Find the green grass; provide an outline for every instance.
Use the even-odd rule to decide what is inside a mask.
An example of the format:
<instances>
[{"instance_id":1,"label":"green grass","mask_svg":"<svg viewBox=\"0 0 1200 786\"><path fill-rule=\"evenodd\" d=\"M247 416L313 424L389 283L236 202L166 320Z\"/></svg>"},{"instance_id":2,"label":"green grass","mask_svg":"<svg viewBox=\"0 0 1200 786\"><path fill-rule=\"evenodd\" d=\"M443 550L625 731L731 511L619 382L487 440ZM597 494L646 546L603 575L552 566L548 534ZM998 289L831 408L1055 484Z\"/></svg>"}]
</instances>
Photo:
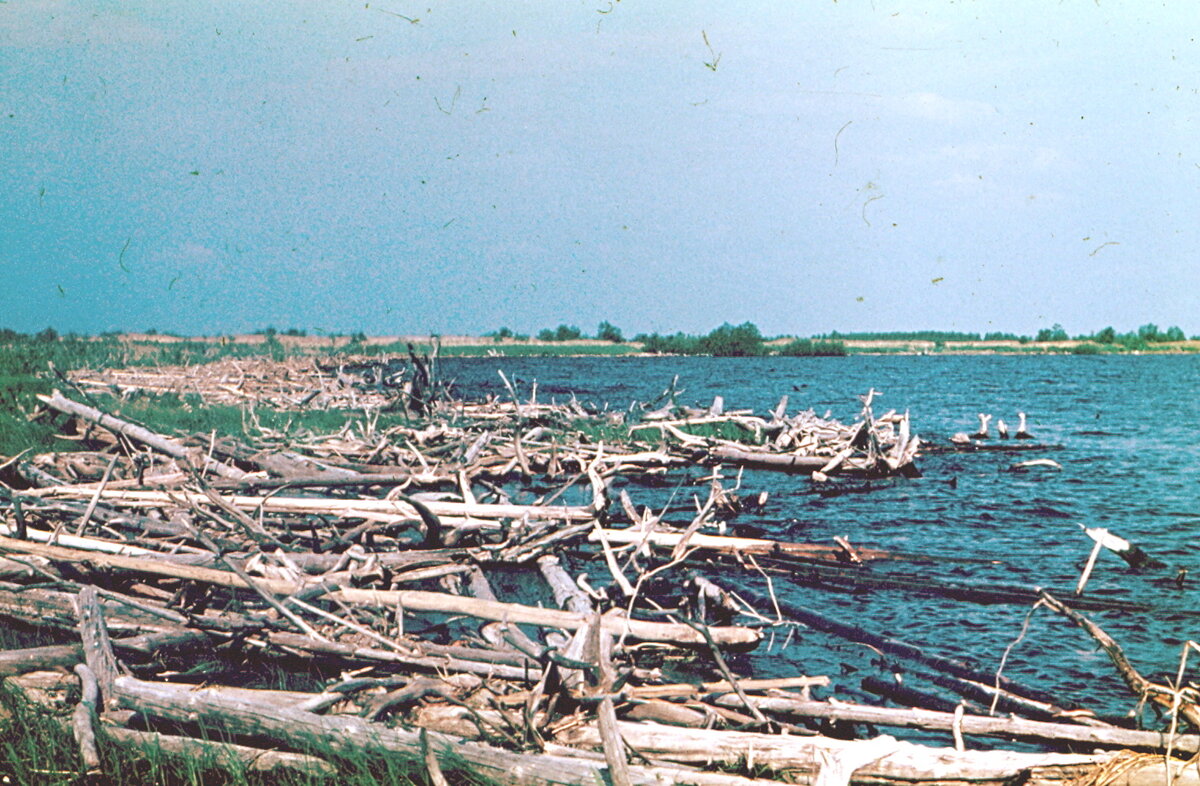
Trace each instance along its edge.
<instances>
[{"instance_id":1,"label":"green grass","mask_svg":"<svg viewBox=\"0 0 1200 786\"><path fill-rule=\"evenodd\" d=\"M244 765L214 750L199 756L183 756L167 753L154 744L118 747L107 744L100 734L97 739L104 776L102 780L83 774L78 748L64 721L69 724L70 706L58 718L46 708L29 702L20 691L6 687L0 691L0 772L7 776L7 783L46 786L72 786L102 782L109 784L156 784L160 786L332 786L415 786L425 781L416 764L391 757L336 753L327 741L315 740L303 752L322 758L336 766L337 774L332 778L293 772L269 775L248 770ZM220 734L200 731L197 738L220 741ZM77 698L77 688L67 699L73 703Z\"/></svg>"}]
</instances>

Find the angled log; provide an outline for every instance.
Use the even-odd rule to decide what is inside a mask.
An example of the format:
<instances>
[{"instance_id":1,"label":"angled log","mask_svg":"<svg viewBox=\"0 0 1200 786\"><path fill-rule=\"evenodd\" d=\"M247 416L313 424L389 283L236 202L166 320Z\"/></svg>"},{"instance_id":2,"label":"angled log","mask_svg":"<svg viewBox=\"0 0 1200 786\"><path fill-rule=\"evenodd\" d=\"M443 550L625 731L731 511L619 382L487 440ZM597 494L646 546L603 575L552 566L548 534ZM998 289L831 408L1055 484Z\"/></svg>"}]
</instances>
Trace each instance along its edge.
<instances>
[{"instance_id":1,"label":"angled log","mask_svg":"<svg viewBox=\"0 0 1200 786\"><path fill-rule=\"evenodd\" d=\"M1049 608L1066 617L1083 629L1105 650L1121 678L1135 696L1148 698L1169 713L1177 712L1195 729L1200 730L1200 707L1188 700L1175 701L1175 692L1169 687L1156 684L1142 676L1127 658L1119 644L1097 625L1043 590L1041 599Z\"/></svg>"},{"instance_id":2,"label":"angled log","mask_svg":"<svg viewBox=\"0 0 1200 786\"><path fill-rule=\"evenodd\" d=\"M81 698L72 716L72 731L80 750L81 759L88 774L100 773L101 764L96 743L95 724L100 693L96 678L88 667L82 663L76 665L74 671L79 676L81 684Z\"/></svg>"},{"instance_id":3,"label":"angled log","mask_svg":"<svg viewBox=\"0 0 1200 786\"><path fill-rule=\"evenodd\" d=\"M185 462L191 462L194 458L191 452L178 443L141 426L115 417L95 408L67 399L59 391L54 391L50 396L38 395L38 399L45 405L63 413L73 415L120 434L164 454ZM202 467L223 477L237 479L244 477L245 473L235 467L206 459L201 454L195 457L200 458Z\"/></svg>"}]
</instances>

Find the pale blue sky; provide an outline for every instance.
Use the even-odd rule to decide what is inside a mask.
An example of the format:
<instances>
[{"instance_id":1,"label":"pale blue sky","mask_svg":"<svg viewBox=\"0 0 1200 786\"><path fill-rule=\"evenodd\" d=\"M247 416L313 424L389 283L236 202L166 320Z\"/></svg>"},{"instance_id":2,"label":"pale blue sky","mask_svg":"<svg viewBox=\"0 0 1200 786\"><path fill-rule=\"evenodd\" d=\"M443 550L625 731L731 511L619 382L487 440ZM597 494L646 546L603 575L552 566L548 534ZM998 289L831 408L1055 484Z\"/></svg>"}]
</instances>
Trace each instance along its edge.
<instances>
[{"instance_id":1,"label":"pale blue sky","mask_svg":"<svg viewBox=\"0 0 1200 786\"><path fill-rule=\"evenodd\" d=\"M704 332L724 322L755 321L766 334L915 329L1032 332L1059 321L1072 333L1153 322L1200 333L1200 53L1194 5L1085 0L992 2L538 2L202 3L9 0L0 9L0 327L86 332L149 328L189 334L236 332L264 327L371 333L478 333L504 326L526 332L568 321L590 332L604 319L626 330Z\"/></svg>"}]
</instances>

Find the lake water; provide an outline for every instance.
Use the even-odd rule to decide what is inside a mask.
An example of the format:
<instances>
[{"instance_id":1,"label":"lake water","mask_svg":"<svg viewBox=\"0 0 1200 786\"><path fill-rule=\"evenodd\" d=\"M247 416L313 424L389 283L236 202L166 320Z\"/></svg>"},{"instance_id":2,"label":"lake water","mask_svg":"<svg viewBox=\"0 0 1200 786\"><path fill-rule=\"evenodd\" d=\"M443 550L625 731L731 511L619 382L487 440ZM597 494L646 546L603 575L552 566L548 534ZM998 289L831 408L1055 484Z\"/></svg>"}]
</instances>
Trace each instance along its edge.
<instances>
[{"instance_id":1,"label":"lake water","mask_svg":"<svg viewBox=\"0 0 1200 786\"><path fill-rule=\"evenodd\" d=\"M975 432L980 412L992 413L1015 429L1018 411L1026 411L1036 442L1062 445L1062 451L1020 454L986 453L929 455L918 460L923 478L871 481L871 492L821 497L807 478L763 472L745 472L743 489L770 492L766 510L735 521L763 528L768 538L826 543L841 534L857 545L940 557L934 564L876 563L865 569L964 584L1011 584L1054 588L1067 602L1093 544L1080 527L1106 527L1168 564L1167 569L1133 572L1114 553L1102 552L1085 594L1134 601L1155 607L1152 612L1087 612L1121 644L1136 667L1149 676L1175 672L1183 641L1200 638L1200 569L1196 559L1200 488L1200 358L1189 356L855 356L842 358L567 358L447 360L442 367L467 397L505 393L497 369L516 381L524 397L536 379L540 400L570 396L616 409L656 397L678 374L681 404L708 406L716 394L724 397L726 409L749 408L764 414L787 394L790 414L807 408L852 423L861 408L856 396L873 387L882 393L873 406L877 415L891 408L911 413L914 431L927 441L945 443L953 432ZM1022 628L1028 605L981 605L896 591L830 592L781 575L774 580L779 597L880 634L894 636L941 656L963 658L990 672ZM1045 608L1033 613L1028 631L1009 656L1004 675L1059 697L1061 703L1122 715L1136 705L1104 654L1083 631ZM868 674L891 678L903 665L820 632L799 628L785 647L782 635L745 657L742 666L763 675L830 674L842 699L866 699L859 682ZM1007 471L1013 462L1036 457L1053 458L1063 470ZM661 505L670 491L633 486L629 491L638 505ZM754 575L725 571L720 578L729 586L762 591L763 583ZM1182 588L1174 580L1179 567L1192 571ZM1200 656L1193 677L1200 681Z\"/></svg>"}]
</instances>

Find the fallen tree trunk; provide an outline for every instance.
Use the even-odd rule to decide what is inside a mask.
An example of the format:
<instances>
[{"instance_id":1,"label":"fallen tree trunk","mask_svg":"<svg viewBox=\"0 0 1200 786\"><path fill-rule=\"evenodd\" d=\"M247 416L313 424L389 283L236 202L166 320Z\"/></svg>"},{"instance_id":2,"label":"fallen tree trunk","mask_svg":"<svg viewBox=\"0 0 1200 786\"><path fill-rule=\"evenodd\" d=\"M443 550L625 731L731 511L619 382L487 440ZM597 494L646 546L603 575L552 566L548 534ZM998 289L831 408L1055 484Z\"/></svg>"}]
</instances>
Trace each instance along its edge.
<instances>
[{"instance_id":1,"label":"fallen tree trunk","mask_svg":"<svg viewBox=\"0 0 1200 786\"><path fill-rule=\"evenodd\" d=\"M758 708L790 717L811 718L867 723L883 726L951 731L958 727L963 734L1057 743L1079 743L1108 748L1131 748L1161 751L1170 748L1177 751L1194 753L1200 750L1200 736L1194 735L1171 737L1166 733L1110 727L1083 726L1008 718L968 715L957 718L954 713L915 709L899 709L842 703L830 703L778 697L764 697L752 699ZM737 708L742 704L738 697L726 695L715 700L719 705Z\"/></svg>"},{"instance_id":2,"label":"fallen tree trunk","mask_svg":"<svg viewBox=\"0 0 1200 786\"><path fill-rule=\"evenodd\" d=\"M849 784L921 784L927 786L938 784L1021 784L1025 786L1089 782L1087 778L1101 773L1114 754L1074 754L997 751L958 751L903 742L886 735L865 741L673 727L649 723L619 722L619 731L627 743L646 757L680 763L756 767L787 771L790 777L802 776L800 782L837 783L832 771L840 772ZM1157 786L1167 782L1165 762L1157 758L1141 761L1141 766L1126 773L1120 781L1102 781L1130 786ZM558 741L598 749L601 736L594 725L573 727L559 736ZM1174 780L1179 786L1200 784L1196 768L1191 766Z\"/></svg>"},{"instance_id":3,"label":"fallen tree trunk","mask_svg":"<svg viewBox=\"0 0 1200 786\"><path fill-rule=\"evenodd\" d=\"M339 587L327 593L330 599L356 604L394 608L398 605L406 610L463 614L481 619L575 630L584 627L591 621L586 615L557 609L547 609L418 590L379 590ZM53 559L192 580L231 588L251 589L250 585L234 572L134 557L76 550L0 537L0 551L38 554ZM612 611L601 617L605 631L617 636L627 635L640 640L692 645L705 644L705 638L687 625L629 619L618 611ZM741 648L752 648L761 638L761 633L755 629L734 626L710 627L709 632L718 644ZM292 595L316 584L255 577L255 584L264 591L280 595Z\"/></svg>"},{"instance_id":4,"label":"fallen tree trunk","mask_svg":"<svg viewBox=\"0 0 1200 786\"><path fill-rule=\"evenodd\" d=\"M286 747L303 750L316 743L337 754L396 755L411 762L424 763L425 752L418 732L370 723L360 718L329 716L232 699L202 688L181 694L125 675L115 680L115 693L123 707L164 720L198 724L205 728L218 728L232 734L264 738ZM591 786L604 782L608 770L601 761L544 754L524 755L478 743L468 742L442 734L427 734L428 749L445 769L466 767L470 774L492 781L523 786ZM762 781L677 768L629 766L630 783L647 786L658 786L673 783L692 783L701 786L751 786Z\"/></svg>"},{"instance_id":5,"label":"fallen tree trunk","mask_svg":"<svg viewBox=\"0 0 1200 786\"><path fill-rule=\"evenodd\" d=\"M787 542L763 539L710 535L694 533L686 539L686 547L726 553L781 554L806 558L834 561L842 561L845 550L837 545L829 545ZM651 532L636 528L618 530L606 529L602 531L603 537L611 544L640 544L644 543L663 548L673 549L684 540L684 532L655 531ZM855 549L855 553L863 560L887 559L893 556L888 551L869 549ZM594 531L589 537L589 541L598 542L601 536Z\"/></svg>"},{"instance_id":6,"label":"fallen tree trunk","mask_svg":"<svg viewBox=\"0 0 1200 786\"><path fill-rule=\"evenodd\" d=\"M1169 713L1177 712L1195 729L1200 730L1200 707L1190 701L1184 700L1176 701L1176 692L1169 687L1156 684L1142 676L1130 662L1117 642L1098 626L1048 593L1044 591L1040 594L1042 601L1053 610L1065 616L1082 628L1105 650L1121 678L1135 696L1147 698Z\"/></svg>"},{"instance_id":7,"label":"fallen tree trunk","mask_svg":"<svg viewBox=\"0 0 1200 786\"><path fill-rule=\"evenodd\" d=\"M366 513L381 514L405 518L419 517L419 511L407 502L373 498L361 499L235 495L225 498L228 503L247 511L273 513L355 515ZM467 503L420 500L436 516L464 517L488 519L544 519L570 521L589 521L597 517L597 511L590 507ZM210 504L207 495L194 492L169 492L107 489L100 491L99 496L111 503L139 507L149 507ZM30 496L71 498L96 494L96 489L81 489L70 485L31 491Z\"/></svg>"},{"instance_id":8,"label":"fallen tree trunk","mask_svg":"<svg viewBox=\"0 0 1200 786\"><path fill-rule=\"evenodd\" d=\"M240 479L247 474L236 468L205 458L201 452L193 453L174 441L143 427L115 417L92 407L67 399L59 391L54 391L50 396L38 395L37 398L44 404L62 413L76 416L141 443L165 455L189 463L198 458L200 466L225 478Z\"/></svg>"}]
</instances>

